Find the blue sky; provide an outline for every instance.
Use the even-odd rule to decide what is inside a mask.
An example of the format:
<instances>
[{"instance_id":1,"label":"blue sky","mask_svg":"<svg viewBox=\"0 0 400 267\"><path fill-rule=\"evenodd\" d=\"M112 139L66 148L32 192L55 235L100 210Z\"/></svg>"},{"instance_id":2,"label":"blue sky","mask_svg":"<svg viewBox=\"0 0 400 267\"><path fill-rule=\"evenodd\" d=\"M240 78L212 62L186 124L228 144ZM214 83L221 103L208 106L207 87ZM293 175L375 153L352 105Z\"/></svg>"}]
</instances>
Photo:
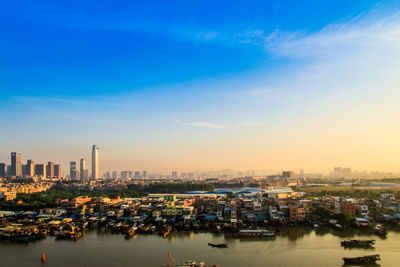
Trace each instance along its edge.
<instances>
[{"instance_id":1,"label":"blue sky","mask_svg":"<svg viewBox=\"0 0 400 267\"><path fill-rule=\"evenodd\" d=\"M0 161L9 161L9 152L16 150L39 161L55 160L64 163L82 157L89 158L90 145L96 143L100 146L103 171L114 169L147 169L157 171L227 168L258 169L306 168L323 172L338 164L360 169L371 168L382 170L397 169L392 160L381 160L381 153L392 154L400 152L394 137L382 133L372 134L371 125L378 125L386 133L396 133L400 129L393 125L400 113L393 100L398 96L396 72L399 67L399 20L400 5L398 1L75 1L0 1L1 36L0 40L1 132L2 148ZM357 138L362 131L370 132L363 138Z\"/></svg>"}]
</instances>

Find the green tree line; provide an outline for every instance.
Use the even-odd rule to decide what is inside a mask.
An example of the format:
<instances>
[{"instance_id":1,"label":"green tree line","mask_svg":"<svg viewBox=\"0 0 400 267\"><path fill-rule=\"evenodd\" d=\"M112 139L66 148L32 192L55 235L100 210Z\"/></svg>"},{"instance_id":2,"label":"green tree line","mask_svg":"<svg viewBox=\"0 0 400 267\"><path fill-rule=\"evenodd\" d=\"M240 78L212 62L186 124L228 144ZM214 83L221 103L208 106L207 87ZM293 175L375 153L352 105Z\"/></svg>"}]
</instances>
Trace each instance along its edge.
<instances>
[{"instance_id":1,"label":"green tree line","mask_svg":"<svg viewBox=\"0 0 400 267\"><path fill-rule=\"evenodd\" d=\"M116 198L118 196L122 198L133 197L141 197L151 193L184 193L190 191L211 191L214 189L212 184L182 183L152 183L145 186L132 184L125 190L114 190L110 189L94 190L87 190L69 189L61 184L58 184L48 191L29 194L17 194L17 198L13 201L8 202L4 201L0 201L0 210L12 210L16 211L31 210L38 210L44 208L50 208L55 206L55 199L70 199L80 196ZM18 204L21 200L23 203Z\"/></svg>"}]
</instances>

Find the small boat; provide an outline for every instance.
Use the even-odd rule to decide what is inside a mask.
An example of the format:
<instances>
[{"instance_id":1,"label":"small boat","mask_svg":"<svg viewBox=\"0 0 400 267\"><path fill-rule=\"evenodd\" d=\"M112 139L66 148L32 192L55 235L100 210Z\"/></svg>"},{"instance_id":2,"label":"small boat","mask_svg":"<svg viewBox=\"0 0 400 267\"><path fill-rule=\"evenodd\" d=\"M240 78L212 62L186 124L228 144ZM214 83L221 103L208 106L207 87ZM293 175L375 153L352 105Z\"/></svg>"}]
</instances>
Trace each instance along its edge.
<instances>
[{"instance_id":1,"label":"small boat","mask_svg":"<svg viewBox=\"0 0 400 267\"><path fill-rule=\"evenodd\" d=\"M64 239L71 240L75 240L75 241L79 239L79 238L83 235L79 232L65 230L56 234L56 240L66 240Z\"/></svg>"},{"instance_id":2,"label":"small boat","mask_svg":"<svg viewBox=\"0 0 400 267\"><path fill-rule=\"evenodd\" d=\"M375 244L375 240L346 240L341 242L341 246L348 247L371 247Z\"/></svg>"},{"instance_id":3,"label":"small boat","mask_svg":"<svg viewBox=\"0 0 400 267\"><path fill-rule=\"evenodd\" d=\"M164 237L164 238L169 237L167 236L171 233L172 229L172 226L168 226L165 230L160 233L160 235Z\"/></svg>"},{"instance_id":4,"label":"small boat","mask_svg":"<svg viewBox=\"0 0 400 267\"><path fill-rule=\"evenodd\" d=\"M204 262L198 262L190 260L186 261L179 265L176 266L178 267L211 267L210 265ZM219 266L218 264L216 265L212 265L213 267L218 266Z\"/></svg>"},{"instance_id":5,"label":"small boat","mask_svg":"<svg viewBox=\"0 0 400 267\"><path fill-rule=\"evenodd\" d=\"M377 255L370 255L358 257L354 257L350 258L346 257L342 258L343 259L345 264L372 264L376 262L378 260L380 260L380 255L376 254Z\"/></svg>"},{"instance_id":6,"label":"small boat","mask_svg":"<svg viewBox=\"0 0 400 267\"><path fill-rule=\"evenodd\" d=\"M226 248L228 247L226 243L208 243L209 246L213 247Z\"/></svg>"},{"instance_id":7,"label":"small boat","mask_svg":"<svg viewBox=\"0 0 400 267\"><path fill-rule=\"evenodd\" d=\"M134 226L130 228L126 233L126 237L132 237L136 232L138 228Z\"/></svg>"},{"instance_id":8,"label":"small boat","mask_svg":"<svg viewBox=\"0 0 400 267\"><path fill-rule=\"evenodd\" d=\"M184 262L180 265L178 266L180 267L190 267L194 266L192 267L198 266L196 261L189 260Z\"/></svg>"},{"instance_id":9,"label":"small boat","mask_svg":"<svg viewBox=\"0 0 400 267\"><path fill-rule=\"evenodd\" d=\"M387 235L387 229L381 224L376 224L374 228L373 229L376 235L384 237L388 236Z\"/></svg>"},{"instance_id":10,"label":"small boat","mask_svg":"<svg viewBox=\"0 0 400 267\"><path fill-rule=\"evenodd\" d=\"M168 254L168 263L167 265L163 265L163 267L173 267L171 266L180 267L219 267L219 265L218 264L210 265L204 262L198 262L191 260L184 261L182 264L177 264L176 261L173 256L169 253Z\"/></svg>"}]
</instances>

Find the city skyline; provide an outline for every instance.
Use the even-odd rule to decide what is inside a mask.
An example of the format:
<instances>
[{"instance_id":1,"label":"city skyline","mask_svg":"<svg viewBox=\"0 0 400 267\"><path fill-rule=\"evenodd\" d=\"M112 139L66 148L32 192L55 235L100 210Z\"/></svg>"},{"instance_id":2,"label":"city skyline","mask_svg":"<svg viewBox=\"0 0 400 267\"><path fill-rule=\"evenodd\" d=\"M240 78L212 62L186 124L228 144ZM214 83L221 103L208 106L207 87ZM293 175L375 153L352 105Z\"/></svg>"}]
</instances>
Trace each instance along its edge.
<instances>
[{"instance_id":1,"label":"city skyline","mask_svg":"<svg viewBox=\"0 0 400 267\"><path fill-rule=\"evenodd\" d=\"M291 173L297 177L324 178L384 178L397 177L400 173L389 171L381 171L355 170L348 166L334 166L328 171L324 172L306 171L303 169L294 170L289 168L277 169L230 169L230 168L210 170L203 170L199 169L189 170L176 169L160 171L148 170L143 170L139 171L140 168L130 168L130 167L119 169L114 168L105 170L100 173L98 147L97 145L92 145L92 174L86 167L86 159L82 157L79 161L79 169L77 161L69 161L69 173L62 173L62 169L61 164L56 164L52 161L48 161L47 164L37 163L35 165L35 160L27 159L24 165L21 152L11 152L10 165L5 161L0 163L0 176L11 176L24 177L43 176L49 178L56 177L60 178L65 177L75 181L85 182L101 178L112 179L128 179L147 178L149 172L152 176L152 178L191 179L198 177L247 177L275 175L280 175L284 176ZM93 175L95 169L98 174ZM15 174L19 168L18 176Z\"/></svg>"},{"instance_id":2,"label":"city skyline","mask_svg":"<svg viewBox=\"0 0 400 267\"><path fill-rule=\"evenodd\" d=\"M400 252L395 249L400 240L400 0L367 0L357 1L335 0L205 0L199 1L177 0L118 0L53 1L43 0L0 0L0 7L0 253L3 266L131 266L206 267L279 266L333 266L358 265L397 266Z\"/></svg>"},{"instance_id":3,"label":"city skyline","mask_svg":"<svg viewBox=\"0 0 400 267\"><path fill-rule=\"evenodd\" d=\"M117 6L110 1L77 3L80 12L63 3L46 3L39 1L32 6L3 0L0 4L0 19L4 26L0 56L0 79L2 83L0 106L0 122L6 130L0 131L1 147L0 162L8 162L10 151L21 151L25 158L45 163L50 160L60 162L66 173L70 162L85 158L89 166L92 158L87 146L94 143L101 147L100 171L133 169L157 172L233 169L308 170L312 172L330 172L334 166L350 167L355 170L400 172L399 160L400 108L397 102L400 97L398 67L400 63L400 3L396 1L323 1L311 1L306 5L295 1L238 3L206 1L197 5L177 1L167 4L149 1L145 3L121 3Z\"/></svg>"}]
</instances>

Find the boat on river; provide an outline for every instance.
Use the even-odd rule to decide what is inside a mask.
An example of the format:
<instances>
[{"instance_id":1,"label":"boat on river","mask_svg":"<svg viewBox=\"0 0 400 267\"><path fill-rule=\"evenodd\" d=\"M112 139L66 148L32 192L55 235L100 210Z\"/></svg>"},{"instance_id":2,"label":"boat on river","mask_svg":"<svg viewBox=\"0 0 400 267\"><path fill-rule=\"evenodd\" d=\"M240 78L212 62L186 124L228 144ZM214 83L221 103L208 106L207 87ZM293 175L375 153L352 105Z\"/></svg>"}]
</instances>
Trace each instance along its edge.
<instances>
[{"instance_id":1,"label":"boat on river","mask_svg":"<svg viewBox=\"0 0 400 267\"><path fill-rule=\"evenodd\" d=\"M197 262L193 260L187 260L180 264L177 264L176 261L173 256L169 253L168 254L168 264L163 266L164 267L219 267L219 265L218 264L212 265L210 265L204 262Z\"/></svg>"},{"instance_id":2,"label":"boat on river","mask_svg":"<svg viewBox=\"0 0 400 267\"><path fill-rule=\"evenodd\" d=\"M12 226L8 226L1 228L0 229L0 239L16 241L32 241L44 238L44 236L37 228L18 226L20 225L10 225Z\"/></svg>"},{"instance_id":3,"label":"boat on river","mask_svg":"<svg viewBox=\"0 0 400 267\"><path fill-rule=\"evenodd\" d=\"M79 232L73 232L65 230L65 231L58 232L56 235L56 240L75 240L75 241L81 238L82 234Z\"/></svg>"},{"instance_id":4,"label":"boat on river","mask_svg":"<svg viewBox=\"0 0 400 267\"><path fill-rule=\"evenodd\" d=\"M228 247L226 243L208 243L209 246L213 247L226 248Z\"/></svg>"},{"instance_id":5,"label":"boat on river","mask_svg":"<svg viewBox=\"0 0 400 267\"><path fill-rule=\"evenodd\" d=\"M126 232L126 237L128 237L128 238L133 236L133 234L134 236L136 232L138 228L139 227L133 226Z\"/></svg>"},{"instance_id":6,"label":"boat on river","mask_svg":"<svg viewBox=\"0 0 400 267\"><path fill-rule=\"evenodd\" d=\"M376 254L377 255L371 255L356 257L345 257L341 258L343 259L345 264L373 264L378 260L380 260L380 255Z\"/></svg>"},{"instance_id":7,"label":"boat on river","mask_svg":"<svg viewBox=\"0 0 400 267\"><path fill-rule=\"evenodd\" d=\"M387 227L385 227L381 224L376 224L373 229L376 235L383 237L386 237L388 232L386 228Z\"/></svg>"},{"instance_id":8,"label":"boat on river","mask_svg":"<svg viewBox=\"0 0 400 267\"><path fill-rule=\"evenodd\" d=\"M371 247L375 244L375 240L346 240L341 242L341 246L348 247Z\"/></svg>"},{"instance_id":9,"label":"boat on river","mask_svg":"<svg viewBox=\"0 0 400 267\"><path fill-rule=\"evenodd\" d=\"M75 241L81 238L82 234L77 227L76 227L72 225L66 225L65 229L56 233L56 240L75 240Z\"/></svg>"},{"instance_id":10,"label":"boat on river","mask_svg":"<svg viewBox=\"0 0 400 267\"><path fill-rule=\"evenodd\" d=\"M172 229L172 226L167 226L169 227L164 228L164 230L160 231L160 232L159 234L165 238L169 236L168 235L171 233Z\"/></svg>"}]
</instances>

